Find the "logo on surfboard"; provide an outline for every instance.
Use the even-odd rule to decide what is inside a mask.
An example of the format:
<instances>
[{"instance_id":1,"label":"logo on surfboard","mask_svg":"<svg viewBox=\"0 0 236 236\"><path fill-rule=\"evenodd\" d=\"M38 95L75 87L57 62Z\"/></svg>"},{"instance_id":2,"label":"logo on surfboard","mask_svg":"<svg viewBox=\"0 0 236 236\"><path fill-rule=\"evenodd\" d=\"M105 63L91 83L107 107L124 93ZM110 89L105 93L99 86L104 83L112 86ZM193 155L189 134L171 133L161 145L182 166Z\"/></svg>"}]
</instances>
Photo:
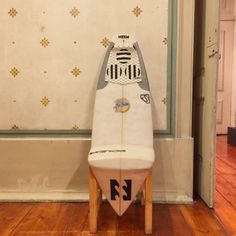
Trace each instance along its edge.
<instances>
[{"instance_id":1,"label":"logo on surfboard","mask_svg":"<svg viewBox=\"0 0 236 236\"><path fill-rule=\"evenodd\" d=\"M118 191L120 187L120 186L119 182L115 179L111 179L110 182L110 188L111 194L110 192L111 198L111 200L118 200L118 199L120 196L120 192ZM125 184L121 186L125 194L122 195L122 199L125 201L129 201L133 198L131 198L132 180L128 179L126 179L124 180Z\"/></svg>"},{"instance_id":2,"label":"logo on surfboard","mask_svg":"<svg viewBox=\"0 0 236 236\"><path fill-rule=\"evenodd\" d=\"M146 104L150 104L150 98L149 94L141 94L140 96L141 100L143 100Z\"/></svg>"},{"instance_id":3,"label":"logo on surfboard","mask_svg":"<svg viewBox=\"0 0 236 236\"><path fill-rule=\"evenodd\" d=\"M121 99L117 99L115 102L114 110L117 112L121 112L123 113L128 111L130 107L130 101L129 103L128 99L124 98L119 98Z\"/></svg>"}]
</instances>

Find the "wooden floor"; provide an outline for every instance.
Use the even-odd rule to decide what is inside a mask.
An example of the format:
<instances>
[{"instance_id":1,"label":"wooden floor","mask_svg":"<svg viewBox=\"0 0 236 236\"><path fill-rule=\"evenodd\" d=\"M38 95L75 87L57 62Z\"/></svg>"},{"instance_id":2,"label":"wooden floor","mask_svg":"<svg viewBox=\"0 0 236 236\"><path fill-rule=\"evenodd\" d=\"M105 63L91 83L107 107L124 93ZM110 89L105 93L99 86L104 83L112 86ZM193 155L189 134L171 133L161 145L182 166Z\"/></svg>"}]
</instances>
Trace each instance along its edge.
<instances>
[{"instance_id":1,"label":"wooden floor","mask_svg":"<svg viewBox=\"0 0 236 236\"><path fill-rule=\"evenodd\" d=\"M223 224L230 235L236 235L236 148L230 145L227 145L227 136L217 136L216 155L216 180L215 203L215 211L218 216Z\"/></svg>"},{"instance_id":2,"label":"wooden floor","mask_svg":"<svg viewBox=\"0 0 236 236\"><path fill-rule=\"evenodd\" d=\"M84 236L89 235L88 222L88 203L2 203L0 206L0 236L11 235L40 235L44 236L51 235L79 235ZM154 209L153 213L154 217L153 221L154 231L153 235L171 236L172 235L186 236L195 235L228 235L216 218L213 211L207 208L201 200L197 200L193 205L166 205L154 204ZM108 204L104 204L101 210L101 214L99 218L99 231L97 235L104 236L122 235L123 236L139 236L144 235L143 230L144 229L143 208L138 204L133 204L122 217L117 217L115 213Z\"/></svg>"},{"instance_id":3,"label":"wooden floor","mask_svg":"<svg viewBox=\"0 0 236 236\"><path fill-rule=\"evenodd\" d=\"M215 197L216 199L215 210L210 209L199 199L196 198L193 205L171 205L153 204L153 235L164 236L170 236L174 235L178 236L205 235L219 236L224 235L236 235L236 149L227 146L225 137L217 137L217 160L216 167L217 181ZM38 235L42 236L53 235L78 235L85 236L89 235L88 222L88 203L0 203L0 236L11 235L18 235L22 236L29 235ZM122 217L118 217L108 204L103 204L100 213L98 225L98 236L139 236L144 235L144 207L134 203Z\"/></svg>"}]
</instances>

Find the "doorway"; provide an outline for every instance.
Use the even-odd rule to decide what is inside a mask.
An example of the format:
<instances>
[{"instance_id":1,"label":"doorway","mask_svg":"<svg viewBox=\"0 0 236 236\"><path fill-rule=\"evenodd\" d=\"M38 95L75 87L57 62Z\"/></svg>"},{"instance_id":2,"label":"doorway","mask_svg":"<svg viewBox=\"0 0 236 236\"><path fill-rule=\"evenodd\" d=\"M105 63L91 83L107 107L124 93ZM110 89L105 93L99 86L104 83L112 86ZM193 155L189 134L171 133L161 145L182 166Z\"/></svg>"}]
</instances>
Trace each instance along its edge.
<instances>
[{"instance_id":1,"label":"doorway","mask_svg":"<svg viewBox=\"0 0 236 236\"><path fill-rule=\"evenodd\" d=\"M228 127L235 126L235 94L236 92L234 88L233 78L235 61L236 57L234 49L236 45L235 34L235 13L234 8L235 0L221 0L220 17L220 34L219 57L219 69L218 73L217 94L217 120L216 131L217 135L227 135L228 131Z\"/></svg>"},{"instance_id":2,"label":"doorway","mask_svg":"<svg viewBox=\"0 0 236 236\"><path fill-rule=\"evenodd\" d=\"M195 193L201 197L210 208L214 208L220 219L231 233L236 235L236 148L232 147L227 144L227 134L229 126L235 127L236 113L236 50L236 25L235 21L236 5L236 0L211 0L207 1L203 0L195 0L195 42L194 65L193 88L193 126L194 148L194 179ZM218 46L220 37L220 51Z\"/></svg>"},{"instance_id":3,"label":"doorway","mask_svg":"<svg viewBox=\"0 0 236 236\"><path fill-rule=\"evenodd\" d=\"M232 145L228 144L228 127L236 127L235 119L236 120L235 112L236 108L236 92L235 88L236 80L236 26L235 22L236 10L236 0L221 0L220 15L220 36L218 77L217 90L217 106L216 129L216 166L215 203L214 205L215 211L219 218L226 227L230 235L236 234L236 154L236 147Z\"/></svg>"}]
</instances>

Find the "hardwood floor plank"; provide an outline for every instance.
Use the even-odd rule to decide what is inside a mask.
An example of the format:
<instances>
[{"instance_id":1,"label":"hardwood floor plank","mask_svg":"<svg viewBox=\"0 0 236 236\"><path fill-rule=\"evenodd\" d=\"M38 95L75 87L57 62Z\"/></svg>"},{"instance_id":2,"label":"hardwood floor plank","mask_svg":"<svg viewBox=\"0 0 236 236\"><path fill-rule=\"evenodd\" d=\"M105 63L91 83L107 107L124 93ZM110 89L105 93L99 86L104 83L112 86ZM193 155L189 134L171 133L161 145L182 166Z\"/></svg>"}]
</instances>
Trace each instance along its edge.
<instances>
[{"instance_id":1,"label":"hardwood floor plank","mask_svg":"<svg viewBox=\"0 0 236 236\"><path fill-rule=\"evenodd\" d=\"M232 206L236 208L236 183L231 183L232 180L229 178L232 176L226 175L227 178L225 178L225 175L217 175L216 178L216 189Z\"/></svg>"},{"instance_id":2,"label":"hardwood floor plank","mask_svg":"<svg viewBox=\"0 0 236 236\"><path fill-rule=\"evenodd\" d=\"M227 135L217 135L216 137L217 139L216 140L217 144L225 144L223 145L227 144Z\"/></svg>"},{"instance_id":3,"label":"hardwood floor plank","mask_svg":"<svg viewBox=\"0 0 236 236\"><path fill-rule=\"evenodd\" d=\"M160 236L168 235L172 235L173 231L173 225L170 219L171 217L170 208L169 210L168 205L159 204L155 204L153 207L154 214L153 217L153 231L155 236L157 235Z\"/></svg>"},{"instance_id":4,"label":"hardwood floor plank","mask_svg":"<svg viewBox=\"0 0 236 236\"><path fill-rule=\"evenodd\" d=\"M185 205L179 207L186 221L189 225L193 231L193 235L197 235L201 236L206 235L215 235L219 236L228 235L227 233L220 224L218 220L213 213L213 211L208 208L202 201L202 200L195 201L195 202L193 206L189 206Z\"/></svg>"},{"instance_id":5,"label":"hardwood floor plank","mask_svg":"<svg viewBox=\"0 0 236 236\"><path fill-rule=\"evenodd\" d=\"M114 210L112 208L108 203L102 203L99 211L98 222L98 230L97 234L90 234L89 231L89 220L87 217L85 224L85 225L82 231L82 236L115 236L117 235L118 221L118 217Z\"/></svg>"},{"instance_id":6,"label":"hardwood floor plank","mask_svg":"<svg viewBox=\"0 0 236 236\"><path fill-rule=\"evenodd\" d=\"M9 235L14 229L22 220L27 214L30 211L34 204L28 203L0 203L0 235Z\"/></svg>"},{"instance_id":7,"label":"hardwood floor plank","mask_svg":"<svg viewBox=\"0 0 236 236\"><path fill-rule=\"evenodd\" d=\"M236 169L235 169L223 161L219 158L216 158L216 169L222 174L232 174L232 175L236 174Z\"/></svg>"},{"instance_id":8,"label":"hardwood floor plank","mask_svg":"<svg viewBox=\"0 0 236 236\"><path fill-rule=\"evenodd\" d=\"M188 236L193 235L193 232L191 228L187 223L185 219L180 210L179 206L171 205L169 207L171 215L171 219L170 219L173 225L173 236Z\"/></svg>"},{"instance_id":9,"label":"hardwood floor plank","mask_svg":"<svg viewBox=\"0 0 236 236\"><path fill-rule=\"evenodd\" d=\"M216 176L217 174L221 174L221 172L219 170L215 169Z\"/></svg>"},{"instance_id":10,"label":"hardwood floor plank","mask_svg":"<svg viewBox=\"0 0 236 236\"><path fill-rule=\"evenodd\" d=\"M226 174L221 174L220 176L225 179L228 183L230 183L233 188L236 189L236 175Z\"/></svg>"},{"instance_id":11,"label":"hardwood floor plank","mask_svg":"<svg viewBox=\"0 0 236 236\"><path fill-rule=\"evenodd\" d=\"M216 152L217 158L219 158L224 161L228 164L235 169L236 169L236 148L234 146L230 145L227 144L227 136L222 137L218 136L217 135L216 142Z\"/></svg>"},{"instance_id":12,"label":"hardwood floor plank","mask_svg":"<svg viewBox=\"0 0 236 236\"><path fill-rule=\"evenodd\" d=\"M145 222L144 215L144 206L140 206L142 205L139 203L134 203L136 204L132 204L124 214L123 216L119 217L118 218L118 235L121 236L143 236L145 235L144 230L144 220Z\"/></svg>"},{"instance_id":13,"label":"hardwood floor plank","mask_svg":"<svg viewBox=\"0 0 236 236\"><path fill-rule=\"evenodd\" d=\"M217 191L215 193L215 205L214 209L217 215L226 228L230 235L236 234L236 211L230 203L224 198L222 194Z\"/></svg>"},{"instance_id":14,"label":"hardwood floor plank","mask_svg":"<svg viewBox=\"0 0 236 236\"><path fill-rule=\"evenodd\" d=\"M153 224L154 234L152 235L161 236L171 235L176 236L189 236L193 235L192 232L191 228L189 226L186 222L180 210L178 205L167 205L159 204L161 205L156 204L158 205L154 205L154 211Z\"/></svg>"},{"instance_id":15,"label":"hardwood floor plank","mask_svg":"<svg viewBox=\"0 0 236 236\"><path fill-rule=\"evenodd\" d=\"M37 203L32 209L30 213L23 219L20 225L16 227L12 234L13 235L57 235L66 233L72 235L78 235L82 231L88 212L88 208L87 204L83 203L77 204L79 203Z\"/></svg>"},{"instance_id":16,"label":"hardwood floor plank","mask_svg":"<svg viewBox=\"0 0 236 236\"><path fill-rule=\"evenodd\" d=\"M88 203L69 203L64 210L63 214L59 215L57 220L54 226L52 231L55 232L62 232L66 234L67 235L77 235L81 233L84 227L86 220L88 216ZM54 235L53 232L52 235Z\"/></svg>"},{"instance_id":17,"label":"hardwood floor plank","mask_svg":"<svg viewBox=\"0 0 236 236\"><path fill-rule=\"evenodd\" d=\"M217 215L226 228L230 235L236 235L236 176L236 148L232 146L227 144L227 136L217 136L217 140L216 153L217 151L216 166L217 171L216 174L216 181L215 202L215 206L214 208Z\"/></svg>"},{"instance_id":18,"label":"hardwood floor plank","mask_svg":"<svg viewBox=\"0 0 236 236\"><path fill-rule=\"evenodd\" d=\"M216 157L219 159L223 161L232 168L234 168L235 170L234 174L235 173L236 175L236 168L235 169L236 166L236 155L235 153L235 157L231 157L227 156L228 157L224 157L220 156L222 157Z\"/></svg>"}]
</instances>

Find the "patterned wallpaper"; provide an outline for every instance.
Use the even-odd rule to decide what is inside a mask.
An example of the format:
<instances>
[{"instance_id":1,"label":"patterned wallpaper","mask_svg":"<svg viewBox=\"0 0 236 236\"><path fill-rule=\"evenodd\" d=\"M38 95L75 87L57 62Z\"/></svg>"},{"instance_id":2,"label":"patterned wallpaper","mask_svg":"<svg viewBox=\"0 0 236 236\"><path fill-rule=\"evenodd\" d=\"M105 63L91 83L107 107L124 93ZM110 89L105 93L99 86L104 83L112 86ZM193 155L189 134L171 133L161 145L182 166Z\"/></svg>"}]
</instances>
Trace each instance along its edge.
<instances>
[{"instance_id":1,"label":"patterned wallpaper","mask_svg":"<svg viewBox=\"0 0 236 236\"><path fill-rule=\"evenodd\" d=\"M26 0L0 0L0 19L1 23L0 32L0 104L1 108L0 115L0 129L8 130L12 129L17 130L52 130L71 129L78 130L91 129L94 95L100 69L106 49L112 36L119 33L128 33L134 35L138 41L143 55L150 82L154 105L153 114L155 130L165 130L167 126L167 82L167 62L169 41L168 36L168 0L151 0L147 1L135 0L131 1L123 0L79 0L43 0L36 0L32 1Z\"/></svg>"}]
</instances>

